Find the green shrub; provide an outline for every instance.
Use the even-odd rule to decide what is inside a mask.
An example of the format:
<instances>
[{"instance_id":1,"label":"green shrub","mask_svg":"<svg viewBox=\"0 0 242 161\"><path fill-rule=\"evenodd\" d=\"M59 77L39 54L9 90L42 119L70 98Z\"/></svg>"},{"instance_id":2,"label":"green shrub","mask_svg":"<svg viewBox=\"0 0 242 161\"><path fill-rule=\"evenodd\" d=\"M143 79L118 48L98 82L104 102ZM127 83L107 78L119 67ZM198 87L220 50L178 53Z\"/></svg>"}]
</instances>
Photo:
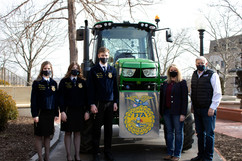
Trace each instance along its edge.
<instances>
[{"instance_id":1,"label":"green shrub","mask_svg":"<svg viewBox=\"0 0 242 161\"><path fill-rule=\"evenodd\" d=\"M10 85L8 81L0 80L0 85L4 85L5 82L5 85Z\"/></svg>"},{"instance_id":2,"label":"green shrub","mask_svg":"<svg viewBox=\"0 0 242 161\"><path fill-rule=\"evenodd\" d=\"M12 98L12 97L5 92L1 90L0 91L0 131L2 131L6 128L8 120L13 120L17 118L18 116L18 112L15 101Z\"/></svg>"}]
</instances>

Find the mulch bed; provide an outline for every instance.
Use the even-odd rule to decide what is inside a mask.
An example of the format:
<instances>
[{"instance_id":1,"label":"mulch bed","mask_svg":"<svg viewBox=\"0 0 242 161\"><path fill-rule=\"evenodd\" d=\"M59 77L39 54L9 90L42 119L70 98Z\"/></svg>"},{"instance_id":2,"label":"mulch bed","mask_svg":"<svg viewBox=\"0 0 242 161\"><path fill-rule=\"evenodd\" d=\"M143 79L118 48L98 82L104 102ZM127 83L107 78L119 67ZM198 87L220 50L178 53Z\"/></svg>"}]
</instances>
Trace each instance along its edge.
<instances>
[{"instance_id":1,"label":"mulch bed","mask_svg":"<svg viewBox=\"0 0 242 161\"><path fill-rule=\"evenodd\" d=\"M22 161L30 159L35 153L34 150L34 144L33 123L33 119L30 117L18 117L17 120L12 120L8 122L8 126L6 130L2 132L0 132L0 160L9 161Z\"/></svg>"},{"instance_id":2,"label":"mulch bed","mask_svg":"<svg viewBox=\"0 0 242 161\"><path fill-rule=\"evenodd\" d=\"M30 159L35 153L34 148L33 122L33 119L30 117L22 117L22 116L17 118L17 120L12 120L8 122L8 127L5 131L1 132L0 133L0 160L9 161L22 161ZM242 151L242 139L239 139L221 134L217 133L216 132L215 141L215 146L217 149L227 161L241 161Z\"/></svg>"},{"instance_id":3,"label":"mulch bed","mask_svg":"<svg viewBox=\"0 0 242 161\"><path fill-rule=\"evenodd\" d=\"M242 159L242 139L240 139L228 136L223 134L217 133L215 133L215 146L216 148L227 161L241 161Z\"/></svg>"}]
</instances>

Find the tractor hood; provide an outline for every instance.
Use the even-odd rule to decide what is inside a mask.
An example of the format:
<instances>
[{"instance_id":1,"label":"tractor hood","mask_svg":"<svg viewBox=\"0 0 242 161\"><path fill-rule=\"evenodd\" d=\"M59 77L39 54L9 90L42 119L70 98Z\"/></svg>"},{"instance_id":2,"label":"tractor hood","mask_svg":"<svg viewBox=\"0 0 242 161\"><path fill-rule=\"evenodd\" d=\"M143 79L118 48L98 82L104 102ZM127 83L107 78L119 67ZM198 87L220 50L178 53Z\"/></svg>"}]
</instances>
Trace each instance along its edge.
<instances>
[{"instance_id":1,"label":"tractor hood","mask_svg":"<svg viewBox=\"0 0 242 161\"><path fill-rule=\"evenodd\" d=\"M138 59L134 58L121 58L115 63L118 64L119 67L126 68L157 68L158 66L158 64L151 60L147 59L137 58Z\"/></svg>"}]
</instances>

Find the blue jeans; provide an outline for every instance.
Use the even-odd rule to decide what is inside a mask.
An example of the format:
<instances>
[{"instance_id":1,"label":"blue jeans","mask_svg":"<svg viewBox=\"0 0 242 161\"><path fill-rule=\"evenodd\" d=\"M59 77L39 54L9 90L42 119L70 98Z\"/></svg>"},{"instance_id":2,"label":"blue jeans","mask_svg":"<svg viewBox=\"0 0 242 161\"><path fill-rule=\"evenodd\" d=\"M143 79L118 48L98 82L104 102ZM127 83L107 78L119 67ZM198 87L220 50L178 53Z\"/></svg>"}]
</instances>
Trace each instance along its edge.
<instances>
[{"instance_id":1,"label":"blue jeans","mask_svg":"<svg viewBox=\"0 0 242 161\"><path fill-rule=\"evenodd\" d=\"M170 114L170 109L166 109L164 112L164 118L166 129L166 135L167 151L168 155L178 157L180 158L181 156L181 150L182 152L184 134L183 133L184 122L180 122L180 115L174 115Z\"/></svg>"},{"instance_id":2,"label":"blue jeans","mask_svg":"<svg viewBox=\"0 0 242 161\"><path fill-rule=\"evenodd\" d=\"M195 126L196 131L198 139L198 156L204 159L205 160L211 160L213 159L214 145L214 133L216 117L216 111L215 109L214 116L208 116L208 109L204 109L194 108Z\"/></svg>"}]
</instances>

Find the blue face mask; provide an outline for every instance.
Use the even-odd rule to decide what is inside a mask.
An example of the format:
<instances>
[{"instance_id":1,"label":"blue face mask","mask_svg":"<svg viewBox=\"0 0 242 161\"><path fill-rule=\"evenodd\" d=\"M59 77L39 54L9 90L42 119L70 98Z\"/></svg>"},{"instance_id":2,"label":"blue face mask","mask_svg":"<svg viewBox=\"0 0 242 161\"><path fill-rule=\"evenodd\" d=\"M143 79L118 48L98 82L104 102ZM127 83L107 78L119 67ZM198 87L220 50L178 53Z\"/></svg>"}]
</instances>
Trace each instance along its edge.
<instances>
[{"instance_id":1,"label":"blue face mask","mask_svg":"<svg viewBox=\"0 0 242 161\"><path fill-rule=\"evenodd\" d=\"M205 65L197 65L197 70L202 71L206 70L205 69Z\"/></svg>"}]
</instances>

